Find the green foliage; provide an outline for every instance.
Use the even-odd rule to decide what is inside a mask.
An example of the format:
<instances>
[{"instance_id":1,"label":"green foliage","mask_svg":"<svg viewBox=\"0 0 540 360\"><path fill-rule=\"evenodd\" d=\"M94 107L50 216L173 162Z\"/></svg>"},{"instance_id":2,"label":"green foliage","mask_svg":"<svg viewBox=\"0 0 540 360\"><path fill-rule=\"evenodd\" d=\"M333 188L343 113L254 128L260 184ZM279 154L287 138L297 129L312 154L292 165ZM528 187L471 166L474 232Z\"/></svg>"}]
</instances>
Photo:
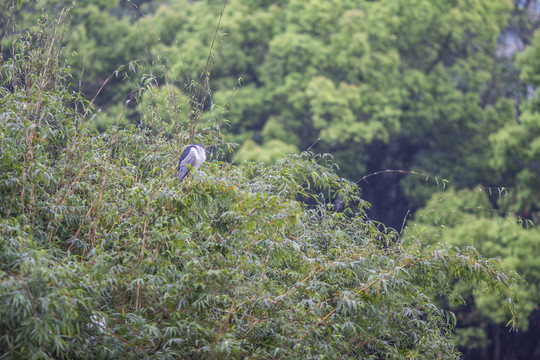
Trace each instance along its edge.
<instances>
[{"instance_id":1,"label":"green foliage","mask_svg":"<svg viewBox=\"0 0 540 360\"><path fill-rule=\"evenodd\" d=\"M405 357L454 359L458 354L452 341L455 316L434 303L433 297L448 295L457 279L500 296L512 323L515 315L514 295L517 277L504 271L497 260L482 257L471 247L460 248L443 244L425 244L423 237L396 238L396 233L379 231L379 225L366 217L358 186L336 175L332 158L308 153L287 156L269 165L251 162L238 167L211 158L189 181L178 183L173 170L182 139L193 138L209 145L220 133L204 124L175 123L180 116L152 109L152 97L142 102L143 119L156 119L148 128L122 127L116 125L98 133L83 126L92 106L83 99L64 90L65 73L49 60L58 52L58 42L50 41L45 49L28 47L24 56L11 58L2 70L4 82L16 84L11 91L1 88L0 123L0 193L0 353L7 358L303 358L340 357L400 359ZM331 202L339 200L344 211L339 213ZM6 73L11 67L24 70ZM144 78L140 91L147 91Z\"/></svg>"},{"instance_id":2,"label":"green foliage","mask_svg":"<svg viewBox=\"0 0 540 360\"><path fill-rule=\"evenodd\" d=\"M540 157L540 113L526 111L520 117L520 123L512 122L507 124L497 132L491 135L490 139L494 150L494 156L492 160L492 166L504 175L506 181L512 181L515 185L511 192L510 198L501 203L503 207L524 217L531 219L537 224L540 219L540 195L538 191L540 187L538 166Z\"/></svg>"},{"instance_id":3,"label":"green foliage","mask_svg":"<svg viewBox=\"0 0 540 360\"><path fill-rule=\"evenodd\" d=\"M73 76L80 81L80 89L88 98L98 94L95 103L108 116L100 116L94 123L100 131L121 120L139 125L141 116L132 104L124 109L123 104L132 90L141 86L136 76L125 64L136 61L138 71L152 76L157 87L176 87L181 94L191 94L200 102L193 107L226 115L228 126L223 129L228 141L239 143L243 149L236 159L249 159L244 154L257 143L258 158L273 162L282 154L308 149L335 154L342 175L352 179L385 169L415 170L447 178L459 187L471 187L477 184L496 185L503 177L492 173L488 160L494 155L488 137L513 115L501 110L498 79L516 73L507 60L504 64L494 55L497 36L506 25L513 4L507 0L497 0L482 4L453 1L412 0L402 1L249 1L226 2L225 14L216 32L216 20L223 11L224 1L180 1L106 2L82 1L71 13L72 29L64 38L66 54L71 56ZM413 209L423 204L432 192L408 177L395 182L405 196L406 206ZM40 14L39 8L52 9L44 3L35 5L25 2L15 18L25 24L29 23L28 14ZM534 55L523 55L524 74L534 74ZM212 81L211 96L200 72L209 62ZM187 114L168 103L168 114L162 121ZM286 134L270 138L267 131L278 123Z\"/></svg>"},{"instance_id":4,"label":"green foliage","mask_svg":"<svg viewBox=\"0 0 540 360\"><path fill-rule=\"evenodd\" d=\"M508 196L506 189L486 189L479 188L472 190L464 190L457 192L451 189L441 195L433 196L423 209L418 211L414 227L408 230L412 233L420 232L428 236L432 242L444 242L458 247L473 246L483 255L504 260L501 265L508 271L514 271L520 274L527 285L519 288L518 292L520 301L517 307L518 324L520 329L527 330L530 315L536 308L540 300L538 289L540 282L540 269L535 255L540 249L538 229L518 218L493 210L493 206L488 197L503 198ZM484 346L489 329L507 323L499 314L501 302L492 295L488 295L478 289L468 287L462 284L456 284L456 295L463 297L467 301L467 306L454 306L457 316L463 319L463 330L459 331L459 344L465 348L472 348Z\"/></svg>"},{"instance_id":5,"label":"green foliage","mask_svg":"<svg viewBox=\"0 0 540 360\"><path fill-rule=\"evenodd\" d=\"M527 50L518 56L517 61L520 66L521 70L521 78L528 84L536 86L540 85L540 65L538 62L538 58L540 46L540 32L536 31L534 34L531 42L531 46L527 48Z\"/></svg>"},{"instance_id":6,"label":"green foliage","mask_svg":"<svg viewBox=\"0 0 540 360\"><path fill-rule=\"evenodd\" d=\"M98 313L95 309L94 301L87 283L78 279L86 276L84 266L72 261L65 263L53 258L50 252L35 244L29 236L29 229L24 229L18 224L3 219L1 226L3 239L0 245L1 262L0 275L0 297L2 301L0 307L0 323L1 329L0 351L4 357L36 359L58 358L68 354L79 357L85 357L82 339L92 337L97 331L96 327L90 320Z\"/></svg>"},{"instance_id":7,"label":"green foliage","mask_svg":"<svg viewBox=\"0 0 540 360\"><path fill-rule=\"evenodd\" d=\"M540 109L538 105L538 97L534 94L530 94L529 98L522 104L520 118L510 119L505 122L501 128L489 136L494 155L490 162L493 169L499 173L506 183L513 184L508 198L501 202L502 208L530 220L535 224L540 223L540 194L538 190L540 186L539 175L540 143L539 139L540 133ZM538 65L536 55L540 48L540 36L537 32L533 38L531 46L516 59L522 70L521 77L528 86L538 86Z\"/></svg>"},{"instance_id":8,"label":"green foliage","mask_svg":"<svg viewBox=\"0 0 540 360\"><path fill-rule=\"evenodd\" d=\"M298 153L298 148L293 145L289 145L281 140L274 139L266 142L261 147L252 140L247 140L237 152L234 158L235 162L250 161L258 161L268 163L274 162L285 154Z\"/></svg>"},{"instance_id":9,"label":"green foliage","mask_svg":"<svg viewBox=\"0 0 540 360\"><path fill-rule=\"evenodd\" d=\"M142 100L140 106L142 112L141 121L141 126L154 130L154 134L162 134L171 135L185 131L187 129L174 129L180 124L185 124L189 123L189 116L191 109L190 97L173 85L166 85L158 87L152 87L142 96ZM153 81L153 79L148 80Z\"/></svg>"}]
</instances>

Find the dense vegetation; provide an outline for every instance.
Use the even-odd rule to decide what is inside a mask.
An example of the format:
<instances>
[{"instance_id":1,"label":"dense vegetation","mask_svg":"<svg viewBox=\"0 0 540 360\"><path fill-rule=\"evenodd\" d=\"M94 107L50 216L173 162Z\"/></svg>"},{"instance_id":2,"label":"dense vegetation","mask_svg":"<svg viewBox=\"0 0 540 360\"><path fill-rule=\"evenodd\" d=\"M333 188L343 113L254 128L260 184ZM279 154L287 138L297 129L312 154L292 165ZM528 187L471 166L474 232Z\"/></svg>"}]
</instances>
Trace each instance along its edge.
<instances>
[{"instance_id":1,"label":"dense vegetation","mask_svg":"<svg viewBox=\"0 0 540 360\"><path fill-rule=\"evenodd\" d=\"M319 0L261 1L79 1L76 7L52 1L2 1L0 7L3 26L1 78L0 265L0 351L10 357L76 357L237 358L338 357L351 358L456 357L454 341L469 356L531 358L537 346L526 339L528 326L537 326L540 272L534 255L539 249L539 155L540 115L534 88L538 85L540 37L532 35L536 26L535 1L500 1L478 2L417 0L399 1ZM197 141L213 149L213 155L194 178L179 185L172 170L182 146ZM527 49L517 57L495 41L515 34ZM508 333L506 326L513 323L515 310L524 337ZM528 282L514 290L514 269ZM414 220L402 225L407 209L416 210ZM241 144L234 157L229 151L231 141ZM436 181L423 182L427 174L436 174ZM441 183L451 185L443 196ZM396 231L370 219L380 219ZM521 299L516 310L514 291ZM284 153L297 153L276 161Z\"/></svg>"}]
</instances>

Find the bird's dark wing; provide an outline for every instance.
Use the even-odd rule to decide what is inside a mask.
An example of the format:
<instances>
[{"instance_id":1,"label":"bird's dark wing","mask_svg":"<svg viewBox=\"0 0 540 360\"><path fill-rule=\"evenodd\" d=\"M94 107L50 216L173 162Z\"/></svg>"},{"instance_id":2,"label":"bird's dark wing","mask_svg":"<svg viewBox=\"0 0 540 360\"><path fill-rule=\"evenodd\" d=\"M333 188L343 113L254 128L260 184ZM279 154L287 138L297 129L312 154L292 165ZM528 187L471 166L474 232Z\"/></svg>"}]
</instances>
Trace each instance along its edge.
<instances>
[{"instance_id":1,"label":"bird's dark wing","mask_svg":"<svg viewBox=\"0 0 540 360\"><path fill-rule=\"evenodd\" d=\"M188 175L191 169L195 165L196 159L196 148L191 145L185 149L180 158L177 174L177 178L181 181Z\"/></svg>"},{"instance_id":2,"label":"bird's dark wing","mask_svg":"<svg viewBox=\"0 0 540 360\"><path fill-rule=\"evenodd\" d=\"M180 165L178 170L177 173L177 177L179 181L181 181L189 174L190 170L190 169L188 166L184 165Z\"/></svg>"},{"instance_id":3,"label":"bird's dark wing","mask_svg":"<svg viewBox=\"0 0 540 360\"><path fill-rule=\"evenodd\" d=\"M179 161L179 167L182 162L188 155L190 152L194 147L195 146L191 145L187 147L186 148L181 155Z\"/></svg>"}]
</instances>

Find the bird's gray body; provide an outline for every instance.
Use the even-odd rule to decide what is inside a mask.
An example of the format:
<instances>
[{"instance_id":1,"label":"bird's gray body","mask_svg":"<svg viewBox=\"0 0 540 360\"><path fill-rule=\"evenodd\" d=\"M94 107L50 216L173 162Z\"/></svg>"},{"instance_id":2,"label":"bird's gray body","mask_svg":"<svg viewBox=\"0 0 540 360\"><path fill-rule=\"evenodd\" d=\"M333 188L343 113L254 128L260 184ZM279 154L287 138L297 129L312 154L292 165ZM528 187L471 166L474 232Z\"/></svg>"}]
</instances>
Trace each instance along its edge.
<instances>
[{"instance_id":1,"label":"bird's gray body","mask_svg":"<svg viewBox=\"0 0 540 360\"><path fill-rule=\"evenodd\" d=\"M177 177L179 181L183 181L185 177L189 175L191 170L197 170L200 166L206 159L206 151L204 147L199 144L195 144L187 147L182 154L180 158L177 173Z\"/></svg>"}]
</instances>

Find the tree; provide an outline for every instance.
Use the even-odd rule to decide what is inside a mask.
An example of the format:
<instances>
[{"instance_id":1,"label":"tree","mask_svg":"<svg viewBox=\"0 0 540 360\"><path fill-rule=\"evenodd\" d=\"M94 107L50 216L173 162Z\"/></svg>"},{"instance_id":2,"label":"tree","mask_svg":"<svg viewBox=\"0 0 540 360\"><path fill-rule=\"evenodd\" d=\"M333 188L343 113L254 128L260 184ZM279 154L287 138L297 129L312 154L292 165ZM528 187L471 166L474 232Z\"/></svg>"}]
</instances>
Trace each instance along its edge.
<instances>
[{"instance_id":1,"label":"tree","mask_svg":"<svg viewBox=\"0 0 540 360\"><path fill-rule=\"evenodd\" d=\"M532 92L540 83L538 79L539 68L535 55L540 47L540 36L537 31L534 37L531 46L517 58L518 64L522 70L522 79L530 88L531 94L528 100L522 103L520 117L516 120L510 119L498 131L493 133L490 138L494 150L494 156L491 163L494 169L501 174L505 182L513 185L510 196L501 205L505 210L513 212L538 224L540 220L540 195L538 191L540 184L539 180L540 172L539 168L540 144L538 140L540 133L540 115L537 96Z\"/></svg>"},{"instance_id":2,"label":"tree","mask_svg":"<svg viewBox=\"0 0 540 360\"><path fill-rule=\"evenodd\" d=\"M518 324L521 336L509 336L504 329L506 322L498 313L501 303L491 295L487 295L478 289L458 283L455 287L456 294L464 298L466 303L453 305L447 299L441 298L444 307L449 305L459 319L456 331L456 342L467 356L473 358L477 357L499 359L509 357L522 359L529 358L539 350L531 339L534 335L534 331L528 332L530 321L534 321L537 305L540 301L537 289L540 283L540 270L534 254L538 251L540 246L538 229L530 226L531 224L509 214L494 210L490 197L508 197L505 189L478 188L458 191L451 189L440 194L435 195L427 202L426 206L418 211L413 226L406 230L405 234L415 234L420 231L434 242L442 242L462 248L466 246L473 246L481 253L487 256L504 259L503 266L508 271L517 271L527 283L518 290L520 301L517 308ZM533 322L532 326L538 326Z\"/></svg>"}]
</instances>

